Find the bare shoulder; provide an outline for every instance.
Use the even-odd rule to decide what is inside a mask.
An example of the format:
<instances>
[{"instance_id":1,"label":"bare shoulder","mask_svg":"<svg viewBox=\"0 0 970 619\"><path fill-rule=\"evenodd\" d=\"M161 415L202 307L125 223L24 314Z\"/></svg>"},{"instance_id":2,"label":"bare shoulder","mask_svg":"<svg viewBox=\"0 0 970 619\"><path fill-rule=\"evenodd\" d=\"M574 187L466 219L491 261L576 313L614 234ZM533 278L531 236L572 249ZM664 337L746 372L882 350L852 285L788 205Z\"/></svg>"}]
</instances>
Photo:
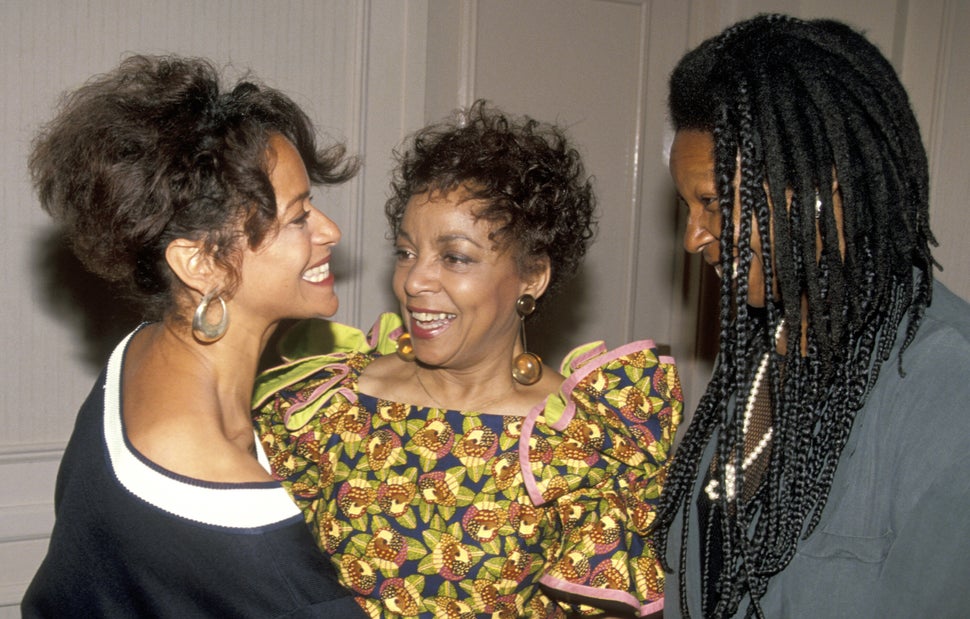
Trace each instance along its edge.
<instances>
[{"instance_id":1,"label":"bare shoulder","mask_svg":"<svg viewBox=\"0 0 970 619\"><path fill-rule=\"evenodd\" d=\"M269 481L270 476L253 456L255 441L248 415L241 415L237 425L227 424L210 389L198 379L197 374L179 364L165 363L165 356L140 345L130 348L126 359L121 404L126 438L141 456L162 468L180 475L206 481L236 483Z\"/></svg>"},{"instance_id":2,"label":"bare shoulder","mask_svg":"<svg viewBox=\"0 0 970 619\"><path fill-rule=\"evenodd\" d=\"M419 394L416 390L416 384L414 380L415 364L406 362L394 355L376 357L371 363L364 368L358 380L359 392L399 402L414 402Z\"/></svg>"}]
</instances>

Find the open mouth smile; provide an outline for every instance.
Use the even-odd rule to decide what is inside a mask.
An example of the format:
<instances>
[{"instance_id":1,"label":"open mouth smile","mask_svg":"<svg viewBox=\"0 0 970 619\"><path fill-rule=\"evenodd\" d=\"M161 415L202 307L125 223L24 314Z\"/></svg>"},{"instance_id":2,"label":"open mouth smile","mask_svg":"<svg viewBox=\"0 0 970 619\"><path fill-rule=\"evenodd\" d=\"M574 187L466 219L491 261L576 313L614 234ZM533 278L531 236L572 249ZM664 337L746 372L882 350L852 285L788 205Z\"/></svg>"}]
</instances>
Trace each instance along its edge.
<instances>
[{"instance_id":1,"label":"open mouth smile","mask_svg":"<svg viewBox=\"0 0 970 619\"><path fill-rule=\"evenodd\" d=\"M458 316L456 314L444 312L416 311L410 311L410 329L413 336L426 338L432 337L445 328Z\"/></svg>"},{"instance_id":2,"label":"open mouth smile","mask_svg":"<svg viewBox=\"0 0 970 619\"><path fill-rule=\"evenodd\" d=\"M303 273L302 278L304 280L311 283L321 283L330 277L330 272L329 261L325 261L325 262L317 266L310 268Z\"/></svg>"}]
</instances>

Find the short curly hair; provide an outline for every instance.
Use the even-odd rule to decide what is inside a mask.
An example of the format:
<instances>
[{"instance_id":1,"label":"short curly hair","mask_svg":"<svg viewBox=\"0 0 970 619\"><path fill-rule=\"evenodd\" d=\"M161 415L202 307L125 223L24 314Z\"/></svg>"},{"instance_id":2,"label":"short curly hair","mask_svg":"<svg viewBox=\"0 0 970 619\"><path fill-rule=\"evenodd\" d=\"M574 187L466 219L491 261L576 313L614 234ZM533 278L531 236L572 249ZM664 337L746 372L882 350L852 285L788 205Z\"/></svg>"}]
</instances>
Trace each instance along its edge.
<instances>
[{"instance_id":1,"label":"short curly hair","mask_svg":"<svg viewBox=\"0 0 970 619\"><path fill-rule=\"evenodd\" d=\"M500 226L490 235L494 241L509 244L514 250L520 270L525 273L541 258L548 257L552 271L546 296L556 292L575 274L595 233L594 209L596 204L591 177L587 176L580 155L561 128L526 117L512 118L480 99L466 110L458 111L451 120L428 126L411 136L402 150L396 152L397 165L393 173L392 194L385 207L393 238L398 235L408 201L414 196L429 192L450 192L460 187L467 191L470 198L483 200L486 205L477 215Z\"/></svg>"},{"instance_id":2,"label":"short curly hair","mask_svg":"<svg viewBox=\"0 0 970 619\"><path fill-rule=\"evenodd\" d=\"M160 318L176 307L176 296L183 288L165 261L165 249L174 238L203 240L205 249L231 276L227 292L231 294L238 277L236 257L244 241L255 248L276 228L276 199L268 174L270 136L281 133L297 148L313 184L336 184L352 178L358 167L357 158L347 156L343 143L318 149L313 125L305 113L287 95L245 78L228 90L221 89L218 70L208 61L200 58L135 55L124 60L114 71L96 77L64 98L56 117L36 136L28 167L43 208L65 227L73 249L86 268L105 279L123 284L126 293L141 304L147 317Z\"/></svg>"}]
</instances>

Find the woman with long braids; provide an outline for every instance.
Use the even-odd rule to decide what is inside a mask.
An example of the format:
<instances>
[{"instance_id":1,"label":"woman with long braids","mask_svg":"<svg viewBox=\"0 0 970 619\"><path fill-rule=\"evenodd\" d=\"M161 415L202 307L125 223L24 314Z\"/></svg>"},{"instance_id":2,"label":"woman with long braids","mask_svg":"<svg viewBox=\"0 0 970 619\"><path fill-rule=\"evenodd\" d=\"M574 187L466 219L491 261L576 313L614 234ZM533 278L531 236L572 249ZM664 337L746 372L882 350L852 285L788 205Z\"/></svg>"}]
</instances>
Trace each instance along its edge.
<instances>
[{"instance_id":1,"label":"woman with long braids","mask_svg":"<svg viewBox=\"0 0 970 619\"><path fill-rule=\"evenodd\" d=\"M970 380L970 306L933 280L928 197L928 167L918 128L905 91L890 64L871 42L844 24L826 20L802 21L784 16L760 16L735 25L684 56L670 78L669 110L676 133L670 156L671 173L688 214L685 249L700 254L720 274L720 355L712 378L671 465L658 518L657 540L675 577L668 585L665 617L958 617L970 610L970 516Z\"/></svg>"}]
</instances>

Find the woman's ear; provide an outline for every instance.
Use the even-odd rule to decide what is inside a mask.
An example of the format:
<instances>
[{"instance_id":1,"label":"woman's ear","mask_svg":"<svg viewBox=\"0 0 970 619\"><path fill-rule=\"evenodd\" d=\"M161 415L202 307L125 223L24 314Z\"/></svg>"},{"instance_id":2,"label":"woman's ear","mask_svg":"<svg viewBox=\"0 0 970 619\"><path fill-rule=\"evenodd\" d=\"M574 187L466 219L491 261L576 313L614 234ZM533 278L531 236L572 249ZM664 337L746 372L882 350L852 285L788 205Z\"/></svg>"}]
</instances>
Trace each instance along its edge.
<instances>
[{"instance_id":1,"label":"woman's ear","mask_svg":"<svg viewBox=\"0 0 970 619\"><path fill-rule=\"evenodd\" d=\"M551 263L548 256L543 256L534 260L531 265L527 275L523 278L525 286L521 294L530 294L537 299L543 295L549 283L551 275Z\"/></svg>"},{"instance_id":2,"label":"woman's ear","mask_svg":"<svg viewBox=\"0 0 970 619\"><path fill-rule=\"evenodd\" d=\"M170 242L165 251L165 258L170 268L184 285L202 295L221 286L221 272L215 265L211 257L205 250L204 241L179 238Z\"/></svg>"}]
</instances>

